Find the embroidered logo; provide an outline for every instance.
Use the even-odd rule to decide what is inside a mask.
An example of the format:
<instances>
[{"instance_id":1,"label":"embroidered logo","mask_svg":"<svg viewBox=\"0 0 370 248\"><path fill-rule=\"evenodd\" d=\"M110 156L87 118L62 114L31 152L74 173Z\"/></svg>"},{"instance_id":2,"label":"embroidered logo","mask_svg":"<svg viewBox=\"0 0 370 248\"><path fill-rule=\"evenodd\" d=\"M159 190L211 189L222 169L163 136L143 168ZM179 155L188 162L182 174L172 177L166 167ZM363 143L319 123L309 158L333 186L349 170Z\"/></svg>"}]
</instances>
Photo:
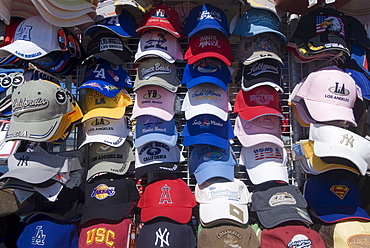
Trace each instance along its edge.
<instances>
[{"instance_id":1,"label":"embroidered logo","mask_svg":"<svg viewBox=\"0 0 370 248\"><path fill-rule=\"evenodd\" d=\"M94 188L94 189L92 193L91 192L91 197L95 197L98 200L103 200L110 196L116 195L115 194L115 187L108 187L108 186L104 184L101 184Z\"/></svg>"},{"instance_id":2,"label":"embroidered logo","mask_svg":"<svg viewBox=\"0 0 370 248\"><path fill-rule=\"evenodd\" d=\"M335 82L335 86L333 86L327 89L332 93L338 95L348 96L350 93L350 91L349 90L345 88L345 84L343 83L341 86L339 82Z\"/></svg>"},{"instance_id":3,"label":"embroidered logo","mask_svg":"<svg viewBox=\"0 0 370 248\"><path fill-rule=\"evenodd\" d=\"M44 109L48 107L49 105L49 100L39 97L39 98L31 100L27 100L26 98L16 98L13 100L12 107L12 114L17 117L24 113L36 111Z\"/></svg>"},{"instance_id":4,"label":"embroidered logo","mask_svg":"<svg viewBox=\"0 0 370 248\"><path fill-rule=\"evenodd\" d=\"M224 246L224 247L241 248L242 246L237 243L244 238L243 237L239 232L231 229L227 229L221 232L216 235L216 238L222 240L225 245Z\"/></svg>"},{"instance_id":5,"label":"embroidered logo","mask_svg":"<svg viewBox=\"0 0 370 248\"><path fill-rule=\"evenodd\" d=\"M141 69L141 74L142 78L147 80L151 77L158 74L170 74L172 71L169 64L165 65L162 65L162 64L158 62L151 66L144 68Z\"/></svg>"},{"instance_id":6,"label":"embroidered logo","mask_svg":"<svg viewBox=\"0 0 370 248\"><path fill-rule=\"evenodd\" d=\"M369 248L370 246L370 235L366 234L355 234L357 235L353 235L347 238L347 244L352 248Z\"/></svg>"},{"instance_id":7,"label":"embroidered logo","mask_svg":"<svg viewBox=\"0 0 370 248\"><path fill-rule=\"evenodd\" d=\"M104 37L100 39L99 47L100 51L110 50L114 50L123 51L123 44L120 38L112 38Z\"/></svg>"},{"instance_id":8,"label":"embroidered logo","mask_svg":"<svg viewBox=\"0 0 370 248\"><path fill-rule=\"evenodd\" d=\"M257 161L265 159L270 159L283 160L283 157L281 152L279 149L279 148L265 147L266 148L261 148L253 150L254 155L254 159Z\"/></svg>"},{"instance_id":9,"label":"embroidered logo","mask_svg":"<svg viewBox=\"0 0 370 248\"><path fill-rule=\"evenodd\" d=\"M165 149L168 152L170 152L170 147L167 145L163 143L159 142L149 142L142 146L138 151L138 155L140 156L146 153L148 156L140 158L143 162L148 162L154 159L166 159L167 157L167 155L162 153L165 153Z\"/></svg>"},{"instance_id":10,"label":"embroidered logo","mask_svg":"<svg viewBox=\"0 0 370 248\"><path fill-rule=\"evenodd\" d=\"M22 22L19 27L18 27L16 31L15 36L17 36L17 39L20 40L31 41L31 32L33 28L33 26L28 25L24 25L24 22Z\"/></svg>"},{"instance_id":11,"label":"embroidered logo","mask_svg":"<svg viewBox=\"0 0 370 248\"><path fill-rule=\"evenodd\" d=\"M254 95L250 95L250 99L248 99L252 102L255 102L256 104L266 106L268 105L275 100L274 97L274 95L268 93L267 91L263 90L257 90Z\"/></svg>"},{"instance_id":12,"label":"embroidered logo","mask_svg":"<svg viewBox=\"0 0 370 248\"><path fill-rule=\"evenodd\" d=\"M274 116L261 116L263 117L256 118L250 121L245 121L243 127L246 130L253 127L257 127L270 130L274 130L278 128L278 120L276 121L273 120ZM278 117L275 118L278 119Z\"/></svg>"},{"instance_id":13,"label":"embroidered logo","mask_svg":"<svg viewBox=\"0 0 370 248\"><path fill-rule=\"evenodd\" d=\"M19 159L18 164L17 162L17 166L28 166L28 161L30 158L30 157L26 155L22 155Z\"/></svg>"},{"instance_id":14,"label":"embroidered logo","mask_svg":"<svg viewBox=\"0 0 370 248\"><path fill-rule=\"evenodd\" d=\"M272 208L273 207L281 205L292 205L296 204L296 201L293 195L287 192L277 192L279 193L275 193L269 200L269 204Z\"/></svg>"},{"instance_id":15,"label":"embroidered logo","mask_svg":"<svg viewBox=\"0 0 370 248\"><path fill-rule=\"evenodd\" d=\"M159 32L150 36L148 40L146 40L146 44L144 47L144 49L155 48L157 48L168 51L167 50L167 46L164 46L164 45L167 41L166 35L163 33Z\"/></svg>"},{"instance_id":16,"label":"embroidered logo","mask_svg":"<svg viewBox=\"0 0 370 248\"><path fill-rule=\"evenodd\" d=\"M160 93L159 95L157 91L158 90L149 90L148 89L147 94L143 95L143 98L146 99L160 99L161 97Z\"/></svg>"},{"instance_id":17,"label":"embroidered logo","mask_svg":"<svg viewBox=\"0 0 370 248\"><path fill-rule=\"evenodd\" d=\"M158 230L156 232L156 239L154 244L155 246L164 247L164 245L168 246L168 247L170 246L169 239L170 232L169 232L166 227L163 231L163 233L161 229L162 228L158 228Z\"/></svg>"},{"instance_id":18,"label":"embroidered logo","mask_svg":"<svg viewBox=\"0 0 370 248\"><path fill-rule=\"evenodd\" d=\"M155 117L154 122L151 117L147 117L144 121L143 127L141 131L142 131L143 134L150 132L167 132L167 128L164 126L165 122L165 121Z\"/></svg>"},{"instance_id":19,"label":"embroidered logo","mask_svg":"<svg viewBox=\"0 0 370 248\"><path fill-rule=\"evenodd\" d=\"M164 9L155 9L157 10L153 13L152 17L161 18L166 18L166 19L168 18L168 14L166 14Z\"/></svg>"},{"instance_id":20,"label":"embroidered logo","mask_svg":"<svg viewBox=\"0 0 370 248\"><path fill-rule=\"evenodd\" d=\"M216 11L211 11L205 10L200 13L199 12L199 17L197 19L198 23L200 20L209 19L213 19L219 22L222 22L221 14L220 13Z\"/></svg>"},{"instance_id":21,"label":"embroidered logo","mask_svg":"<svg viewBox=\"0 0 370 248\"><path fill-rule=\"evenodd\" d=\"M203 48L207 47L221 48L221 46L219 43L219 40L217 36L215 35L203 35L199 37L198 44L197 46L200 48L205 49Z\"/></svg>"},{"instance_id":22,"label":"embroidered logo","mask_svg":"<svg viewBox=\"0 0 370 248\"><path fill-rule=\"evenodd\" d=\"M222 160L223 157L221 153L216 151L212 151L207 153L203 156L203 161L218 161Z\"/></svg>"},{"instance_id":23,"label":"embroidered logo","mask_svg":"<svg viewBox=\"0 0 370 248\"><path fill-rule=\"evenodd\" d=\"M214 73L218 70L221 70L222 66L220 62L217 60L210 58L204 58L195 62L192 66L193 70L196 69L198 72L203 73Z\"/></svg>"},{"instance_id":24,"label":"embroidered logo","mask_svg":"<svg viewBox=\"0 0 370 248\"><path fill-rule=\"evenodd\" d=\"M330 16L318 15L320 16L316 16L316 33L318 33L318 34L326 32L333 33L337 34L343 37L345 36L344 25L342 19L334 16Z\"/></svg>"},{"instance_id":25,"label":"embroidered logo","mask_svg":"<svg viewBox=\"0 0 370 248\"><path fill-rule=\"evenodd\" d=\"M342 144L346 146L350 146L352 149L354 145L353 144L353 143L355 140L351 134L350 138L348 134L343 134L342 137L343 137L341 141L339 142Z\"/></svg>"},{"instance_id":26,"label":"embroidered logo","mask_svg":"<svg viewBox=\"0 0 370 248\"><path fill-rule=\"evenodd\" d=\"M43 231L43 226L36 226L36 231L35 235L31 238L31 244L33 245L37 245L44 246L45 244L45 240L46 236Z\"/></svg>"},{"instance_id":27,"label":"embroidered logo","mask_svg":"<svg viewBox=\"0 0 370 248\"><path fill-rule=\"evenodd\" d=\"M173 203L172 200L170 192L171 188L166 184L161 188L162 191L159 202L159 204L171 204Z\"/></svg>"},{"instance_id":28,"label":"embroidered logo","mask_svg":"<svg viewBox=\"0 0 370 248\"><path fill-rule=\"evenodd\" d=\"M213 100L218 100L222 95L220 93L213 89L204 89L202 90L197 90L190 96L195 100L200 100L204 99Z\"/></svg>"},{"instance_id":29,"label":"embroidered logo","mask_svg":"<svg viewBox=\"0 0 370 248\"><path fill-rule=\"evenodd\" d=\"M257 63L254 63L250 66L249 71L245 71L244 74L245 75L247 76L248 75L256 77L260 75L260 74L267 73L278 74L280 73L280 69L279 66L275 66L259 62L255 62ZM243 69L244 71L244 68L248 68L247 67L243 67Z\"/></svg>"},{"instance_id":30,"label":"embroidered logo","mask_svg":"<svg viewBox=\"0 0 370 248\"><path fill-rule=\"evenodd\" d=\"M342 200L344 199L346 195L349 191L350 189L345 185L333 185L332 187L331 185L330 191L331 191Z\"/></svg>"},{"instance_id":31,"label":"embroidered logo","mask_svg":"<svg viewBox=\"0 0 370 248\"><path fill-rule=\"evenodd\" d=\"M312 242L308 237L302 234L296 234L287 245L287 248L311 248Z\"/></svg>"},{"instance_id":32,"label":"embroidered logo","mask_svg":"<svg viewBox=\"0 0 370 248\"><path fill-rule=\"evenodd\" d=\"M95 118L91 123L92 126L106 126L110 124L110 121L108 119L102 118Z\"/></svg>"}]
</instances>

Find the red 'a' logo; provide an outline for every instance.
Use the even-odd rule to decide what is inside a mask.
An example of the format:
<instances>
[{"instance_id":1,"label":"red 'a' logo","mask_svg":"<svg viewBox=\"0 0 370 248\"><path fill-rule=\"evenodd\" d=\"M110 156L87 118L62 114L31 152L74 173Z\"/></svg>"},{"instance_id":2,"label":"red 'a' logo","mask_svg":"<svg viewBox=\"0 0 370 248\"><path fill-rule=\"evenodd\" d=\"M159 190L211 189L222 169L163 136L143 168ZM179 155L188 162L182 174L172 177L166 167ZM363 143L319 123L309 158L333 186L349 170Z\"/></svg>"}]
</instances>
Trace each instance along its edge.
<instances>
[{"instance_id":1,"label":"red 'a' logo","mask_svg":"<svg viewBox=\"0 0 370 248\"><path fill-rule=\"evenodd\" d=\"M171 197L171 195L169 191L172 189L166 184L161 188L162 192L160 198L159 204L163 204L168 203L166 204L171 204L173 203Z\"/></svg>"}]
</instances>

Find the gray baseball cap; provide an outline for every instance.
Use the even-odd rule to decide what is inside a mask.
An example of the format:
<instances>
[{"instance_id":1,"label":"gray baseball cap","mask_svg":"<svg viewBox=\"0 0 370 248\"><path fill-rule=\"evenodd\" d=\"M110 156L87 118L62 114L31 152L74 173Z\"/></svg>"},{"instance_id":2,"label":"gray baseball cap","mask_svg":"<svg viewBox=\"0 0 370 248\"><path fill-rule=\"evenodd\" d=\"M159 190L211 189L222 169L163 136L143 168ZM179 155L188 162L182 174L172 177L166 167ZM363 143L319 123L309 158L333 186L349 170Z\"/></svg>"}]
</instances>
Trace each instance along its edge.
<instances>
[{"instance_id":1,"label":"gray baseball cap","mask_svg":"<svg viewBox=\"0 0 370 248\"><path fill-rule=\"evenodd\" d=\"M68 167L69 162L68 158L49 154L41 152L18 152L20 153L15 153L9 156L8 161L8 167L9 171L4 174L0 179L1 180L5 178L16 178L29 183L33 184L37 184L42 183L46 181L59 173L64 166Z\"/></svg>"},{"instance_id":2,"label":"gray baseball cap","mask_svg":"<svg viewBox=\"0 0 370 248\"><path fill-rule=\"evenodd\" d=\"M129 141L125 141L122 145L118 147L114 147L107 145L103 143L92 143L89 149L89 156L87 170L88 168L86 180L88 180L93 176L99 173L111 173L121 175L125 174L128 170L131 164L135 159L131 145Z\"/></svg>"},{"instance_id":3,"label":"gray baseball cap","mask_svg":"<svg viewBox=\"0 0 370 248\"><path fill-rule=\"evenodd\" d=\"M140 88L147 85L157 85L162 87L166 89L171 92L175 93L177 91L180 81L178 77L177 68L175 64L172 64L161 58L154 57L141 62L138 68L133 90L136 91Z\"/></svg>"},{"instance_id":4,"label":"gray baseball cap","mask_svg":"<svg viewBox=\"0 0 370 248\"><path fill-rule=\"evenodd\" d=\"M18 87L12 94L12 115L9 127L4 141L15 140L26 140L40 142L49 140L57 131L61 122L63 115L67 113L70 109L69 92L65 89L54 83L43 80L31 80Z\"/></svg>"}]
</instances>

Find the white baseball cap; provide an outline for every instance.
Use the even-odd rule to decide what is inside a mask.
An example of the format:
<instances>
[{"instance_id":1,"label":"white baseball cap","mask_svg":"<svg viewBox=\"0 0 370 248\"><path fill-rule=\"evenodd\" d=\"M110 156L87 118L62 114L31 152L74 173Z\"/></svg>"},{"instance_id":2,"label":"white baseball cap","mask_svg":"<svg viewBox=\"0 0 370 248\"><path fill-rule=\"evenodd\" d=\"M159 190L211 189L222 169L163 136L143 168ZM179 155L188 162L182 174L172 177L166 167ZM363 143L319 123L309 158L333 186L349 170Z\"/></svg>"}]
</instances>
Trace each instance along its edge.
<instances>
[{"instance_id":1,"label":"white baseball cap","mask_svg":"<svg viewBox=\"0 0 370 248\"><path fill-rule=\"evenodd\" d=\"M265 182L277 180L280 181L288 182L287 159L287 153L285 148L280 147L275 144L267 142L262 142L262 143L249 147L242 147L241 151L240 156L239 164L245 166L250 179L253 184L257 185Z\"/></svg>"},{"instance_id":2,"label":"white baseball cap","mask_svg":"<svg viewBox=\"0 0 370 248\"><path fill-rule=\"evenodd\" d=\"M235 178L233 182L222 178L213 178L200 185L196 183L195 192L195 196L196 200L199 204L199 214L202 225L207 227L222 223L231 223L239 225L243 225L247 223L249 219L248 209L248 205L251 201L251 196L245 183L240 180Z\"/></svg>"},{"instance_id":3,"label":"white baseball cap","mask_svg":"<svg viewBox=\"0 0 370 248\"><path fill-rule=\"evenodd\" d=\"M362 175L365 175L370 163L370 142L369 140L349 130L331 125L317 124L310 123L309 140L314 141L314 154L327 163L335 163L339 164L343 163L353 163L359 170ZM344 158L347 161L343 161Z\"/></svg>"},{"instance_id":4,"label":"white baseball cap","mask_svg":"<svg viewBox=\"0 0 370 248\"><path fill-rule=\"evenodd\" d=\"M228 112L233 110L232 109L227 92L220 87L214 84L210 83L201 83L189 89L186 94L184 100L182 104L181 110L185 112L185 118L188 120L192 118L197 115L204 114L211 114L216 116L225 121L228 119Z\"/></svg>"},{"instance_id":5,"label":"white baseball cap","mask_svg":"<svg viewBox=\"0 0 370 248\"><path fill-rule=\"evenodd\" d=\"M127 117L123 116L122 118L118 119L112 119L101 117L97 117L89 120L83 123L83 127L85 138L83 142L79 147L79 150L83 146L89 143L98 142L115 147L120 147L125 141L129 133L127 126Z\"/></svg>"}]
</instances>

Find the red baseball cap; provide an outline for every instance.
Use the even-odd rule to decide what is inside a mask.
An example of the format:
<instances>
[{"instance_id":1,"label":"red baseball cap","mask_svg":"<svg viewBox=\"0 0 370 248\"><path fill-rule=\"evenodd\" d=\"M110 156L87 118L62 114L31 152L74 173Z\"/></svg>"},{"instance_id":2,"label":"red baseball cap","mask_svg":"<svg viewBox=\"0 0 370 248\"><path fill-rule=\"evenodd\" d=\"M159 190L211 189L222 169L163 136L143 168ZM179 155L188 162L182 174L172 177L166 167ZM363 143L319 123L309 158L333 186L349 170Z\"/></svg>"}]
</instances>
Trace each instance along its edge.
<instances>
[{"instance_id":1,"label":"red baseball cap","mask_svg":"<svg viewBox=\"0 0 370 248\"><path fill-rule=\"evenodd\" d=\"M199 60L203 58L214 57L219 59L229 66L230 66L234 59L229 40L225 34L220 31L213 29L204 29L194 34L191 38L186 52L184 56L184 59L188 60L188 64L192 64Z\"/></svg>"},{"instance_id":2,"label":"red baseball cap","mask_svg":"<svg viewBox=\"0 0 370 248\"><path fill-rule=\"evenodd\" d=\"M237 95L235 100L234 109L234 113L238 113L242 119L251 120L261 116L268 115L275 115L285 119L282 113L281 114L282 109L280 105L279 92L275 90L272 86L263 85L255 88L249 91L240 90Z\"/></svg>"},{"instance_id":3,"label":"red baseball cap","mask_svg":"<svg viewBox=\"0 0 370 248\"><path fill-rule=\"evenodd\" d=\"M81 228L79 239L79 247L82 248L87 247L91 248L108 247L129 247L131 230L134 225L131 219L125 218L119 221L111 221L100 219L96 219L84 224Z\"/></svg>"},{"instance_id":4,"label":"red baseball cap","mask_svg":"<svg viewBox=\"0 0 370 248\"><path fill-rule=\"evenodd\" d=\"M192 208L197 205L194 195L188 185L181 179L177 178L178 179L165 179L154 182L148 185L145 189L139 201L138 206L141 210L141 218L142 222L147 222L157 217L166 217L180 223L188 223L192 216Z\"/></svg>"},{"instance_id":5,"label":"red baseball cap","mask_svg":"<svg viewBox=\"0 0 370 248\"><path fill-rule=\"evenodd\" d=\"M288 225L269 229L264 229L261 234L261 248L280 247L310 247L325 248L324 242L319 234L314 230L308 228L302 225Z\"/></svg>"},{"instance_id":6,"label":"red baseball cap","mask_svg":"<svg viewBox=\"0 0 370 248\"><path fill-rule=\"evenodd\" d=\"M145 14L144 13L140 27L135 30L140 37L146 31L150 29L162 29L172 34L177 38L181 38L181 26L179 14L176 10L165 5L158 5L151 9L151 11Z\"/></svg>"}]
</instances>

